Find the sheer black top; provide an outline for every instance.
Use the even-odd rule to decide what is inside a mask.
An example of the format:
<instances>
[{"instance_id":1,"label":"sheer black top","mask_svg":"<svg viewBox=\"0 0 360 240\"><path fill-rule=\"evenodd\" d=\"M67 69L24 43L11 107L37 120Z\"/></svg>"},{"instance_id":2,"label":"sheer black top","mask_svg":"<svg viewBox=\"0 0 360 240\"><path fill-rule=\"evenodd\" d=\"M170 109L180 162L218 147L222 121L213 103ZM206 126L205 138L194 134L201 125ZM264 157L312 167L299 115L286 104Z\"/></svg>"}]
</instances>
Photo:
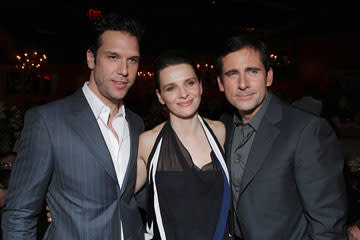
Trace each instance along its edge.
<instances>
[{"instance_id":1,"label":"sheer black top","mask_svg":"<svg viewBox=\"0 0 360 240\"><path fill-rule=\"evenodd\" d=\"M154 239L161 239L161 231L167 239L175 240L180 239L195 240L208 240L213 239L216 231L222 206L224 191L224 181L226 181L222 168L213 150L209 153L211 157L211 161L200 169L194 164L190 155L173 130L169 122L167 122L160 133L148 162L153 158L155 150L158 144L160 139L162 139L161 146L158 157L155 178L156 188L158 199L152 199L150 208L152 209L149 220L154 223ZM155 213L154 208L154 201L159 203L160 215ZM154 195L154 187L151 194ZM159 228L159 224L163 226Z\"/></svg>"}]
</instances>

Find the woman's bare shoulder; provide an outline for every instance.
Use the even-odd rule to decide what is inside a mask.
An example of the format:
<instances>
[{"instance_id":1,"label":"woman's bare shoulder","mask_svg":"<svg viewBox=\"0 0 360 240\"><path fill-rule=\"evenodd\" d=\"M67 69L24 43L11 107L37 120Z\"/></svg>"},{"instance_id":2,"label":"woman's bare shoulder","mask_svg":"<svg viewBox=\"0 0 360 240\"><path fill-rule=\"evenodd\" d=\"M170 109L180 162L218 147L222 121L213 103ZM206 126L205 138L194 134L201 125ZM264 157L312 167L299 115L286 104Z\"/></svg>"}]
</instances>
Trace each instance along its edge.
<instances>
[{"instance_id":1,"label":"woman's bare shoulder","mask_svg":"<svg viewBox=\"0 0 360 240\"><path fill-rule=\"evenodd\" d=\"M213 120L205 118L203 119L206 121L213 131L225 131L225 124L224 126L223 122L217 120Z\"/></svg>"},{"instance_id":2,"label":"woman's bare shoulder","mask_svg":"<svg viewBox=\"0 0 360 240\"><path fill-rule=\"evenodd\" d=\"M157 137L165 123L165 122L158 125L152 129L144 132L140 135L139 139L138 158L145 162L146 165L147 161L147 160L151 152Z\"/></svg>"},{"instance_id":3,"label":"woman's bare shoulder","mask_svg":"<svg viewBox=\"0 0 360 240\"><path fill-rule=\"evenodd\" d=\"M152 129L144 132L140 135L139 144L142 146L152 146L155 142L155 141L161 130L165 124L165 122L163 122Z\"/></svg>"},{"instance_id":4,"label":"woman's bare shoulder","mask_svg":"<svg viewBox=\"0 0 360 240\"><path fill-rule=\"evenodd\" d=\"M208 124L214 133L220 144L223 146L225 142L225 138L226 132L225 125L220 121L216 120L212 120L205 118L204 119Z\"/></svg>"}]
</instances>

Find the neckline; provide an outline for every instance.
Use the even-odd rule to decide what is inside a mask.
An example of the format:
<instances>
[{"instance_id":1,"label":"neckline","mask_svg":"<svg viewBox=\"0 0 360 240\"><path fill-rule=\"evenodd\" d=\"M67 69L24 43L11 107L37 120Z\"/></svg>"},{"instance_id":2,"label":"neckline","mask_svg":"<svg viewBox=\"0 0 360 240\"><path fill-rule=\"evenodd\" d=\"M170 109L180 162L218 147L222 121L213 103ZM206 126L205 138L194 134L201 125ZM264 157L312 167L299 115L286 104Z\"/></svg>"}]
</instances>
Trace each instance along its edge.
<instances>
[{"instance_id":1,"label":"neckline","mask_svg":"<svg viewBox=\"0 0 360 240\"><path fill-rule=\"evenodd\" d=\"M200 167L195 164L191 155L187 148L186 148L180 139L171 125L170 120L168 120L168 126L170 130L173 134L175 138L177 144L176 147L178 149L176 149L179 154L183 153L182 152L181 148L184 149L185 153L189 159L191 164L191 166L187 164L185 165L189 168L195 169L196 170L200 172L203 172L205 168L214 163L214 158L213 160L212 154L214 154L214 151L210 143L207 135L204 129L203 123L202 125L200 121L200 123L203 131L206 137L206 139L209 145L211 150L209 154L210 158L210 161L206 163L201 167ZM184 156L185 158L187 157L185 156ZM185 162L187 162L186 159Z\"/></svg>"}]
</instances>

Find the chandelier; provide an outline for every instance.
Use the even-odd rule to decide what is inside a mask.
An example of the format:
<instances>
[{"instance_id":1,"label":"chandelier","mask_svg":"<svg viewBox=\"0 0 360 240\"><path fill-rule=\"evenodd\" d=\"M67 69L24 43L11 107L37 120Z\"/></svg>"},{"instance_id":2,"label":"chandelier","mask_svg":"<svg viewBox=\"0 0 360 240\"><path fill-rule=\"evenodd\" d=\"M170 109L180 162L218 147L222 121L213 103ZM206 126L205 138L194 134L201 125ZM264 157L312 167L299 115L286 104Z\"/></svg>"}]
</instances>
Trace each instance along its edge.
<instances>
[{"instance_id":1,"label":"chandelier","mask_svg":"<svg viewBox=\"0 0 360 240\"><path fill-rule=\"evenodd\" d=\"M34 52L24 52L24 53L20 55L16 55L17 62L16 65L16 69L22 70L28 72L32 72L39 69L43 63L47 60L47 58L46 54L43 53L43 54L36 51L32 51Z\"/></svg>"}]
</instances>

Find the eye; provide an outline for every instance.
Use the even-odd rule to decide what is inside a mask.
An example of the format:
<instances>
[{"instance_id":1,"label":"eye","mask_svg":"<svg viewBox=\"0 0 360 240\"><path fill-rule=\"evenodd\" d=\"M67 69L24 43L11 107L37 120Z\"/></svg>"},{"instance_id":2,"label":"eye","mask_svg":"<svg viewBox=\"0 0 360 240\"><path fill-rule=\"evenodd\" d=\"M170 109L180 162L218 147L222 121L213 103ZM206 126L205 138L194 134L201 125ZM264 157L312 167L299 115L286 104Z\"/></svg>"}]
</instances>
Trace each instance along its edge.
<instances>
[{"instance_id":1,"label":"eye","mask_svg":"<svg viewBox=\"0 0 360 240\"><path fill-rule=\"evenodd\" d=\"M112 60L116 60L117 58L117 56L115 55L109 55L108 58Z\"/></svg>"},{"instance_id":2,"label":"eye","mask_svg":"<svg viewBox=\"0 0 360 240\"><path fill-rule=\"evenodd\" d=\"M167 86L167 88L166 86L164 90L168 92L172 91L174 88L173 86Z\"/></svg>"},{"instance_id":3,"label":"eye","mask_svg":"<svg viewBox=\"0 0 360 240\"><path fill-rule=\"evenodd\" d=\"M246 70L247 74L254 76L260 73L261 69L262 68L254 67L250 67Z\"/></svg>"},{"instance_id":4,"label":"eye","mask_svg":"<svg viewBox=\"0 0 360 240\"><path fill-rule=\"evenodd\" d=\"M234 77L238 75L238 72L236 71L228 71L230 72L226 72L225 75L227 77Z\"/></svg>"},{"instance_id":5,"label":"eye","mask_svg":"<svg viewBox=\"0 0 360 240\"><path fill-rule=\"evenodd\" d=\"M139 59L135 57L131 58L130 57L128 61L131 63L134 63L135 64L139 62Z\"/></svg>"},{"instance_id":6,"label":"eye","mask_svg":"<svg viewBox=\"0 0 360 240\"><path fill-rule=\"evenodd\" d=\"M188 80L187 83L187 85L192 86L195 84L195 80Z\"/></svg>"}]
</instances>

